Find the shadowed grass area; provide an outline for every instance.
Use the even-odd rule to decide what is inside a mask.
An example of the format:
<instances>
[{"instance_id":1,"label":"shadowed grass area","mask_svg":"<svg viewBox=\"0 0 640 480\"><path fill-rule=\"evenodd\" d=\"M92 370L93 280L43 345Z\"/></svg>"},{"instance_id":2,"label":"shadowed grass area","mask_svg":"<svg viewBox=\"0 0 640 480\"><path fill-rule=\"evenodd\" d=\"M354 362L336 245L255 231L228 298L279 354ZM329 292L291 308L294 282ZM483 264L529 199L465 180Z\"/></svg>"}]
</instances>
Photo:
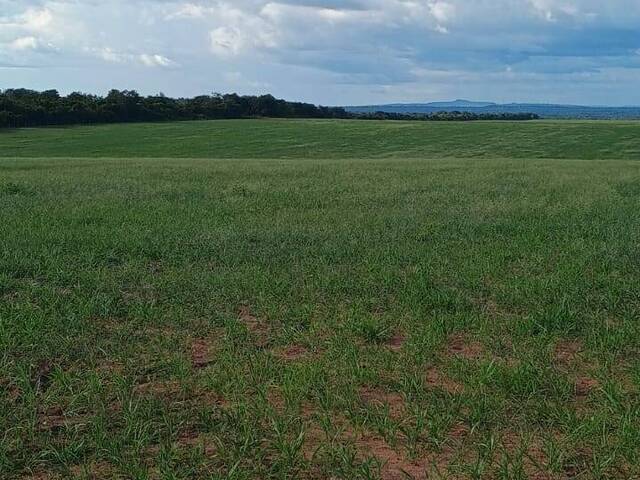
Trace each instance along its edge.
<instances>
[{"instance_id":1,"label":"shadowed grass area","mask_svg":"<svg viewBox=\"0 0 640 480\"><path fill-rule=\"evenodd\" d=\"M403 156L407 158L555 158L578 159L640 159L640 122L537 121L531 122L404 122L398 121L292 120L264 119L148 124L134 124L16 130L0 132L0 157L118 157L239 158L341 159Z\"/></svg>"},{"instance_id":2,"label":"shadowed grass area","mask_svg":"<svg viewBox=\"0 0 640 480\"><path fill-rule=\"evenodd\" d=\"M373 479L436 478L633 478L640 475L640 355L640 164L627 160L465 159L409 158L313 160L281 159L140 159L158 147L130 142L130 158L0 159L0 437L0 478L316 478ZM170 133L155 133L151 126L133 125L68 130L68 153L106 155L97 138L106 130L134 133L142 129L170 145ZM61 129L0 134L0 140L17 150L20 136L30 149L62 148L37 142L36 137L62 133ZM611 123L585 124L583 152L605 151L607 142L588 130L602 124L602 136L624 137ZM306 130L315 128L316 122L221 122L225 125ZM453 128L437 149L468 127L470 137L480 125L410 124L407 129ZM228 150L230 157L251 151L238 131ZM353 140L350 150L370 158L384 152ZM329 147L300 157L335 157L341 150ZM352 128L374 130L387 125L362 122ZM531 150L551 152L552 146L532 142ZM547 128L545 123L493 128ZM460 139L452 155L472 147ZM196 123L193 130L216 128L216 123ZM263 143L267 152L277 152L276 140ZM517 145L492 152L501 157ZM437 151L420 137L414 143ZM284 144L282 157L295 152ZM411 150L398 140L395 149Z\"/></svg>"}]
</instances>

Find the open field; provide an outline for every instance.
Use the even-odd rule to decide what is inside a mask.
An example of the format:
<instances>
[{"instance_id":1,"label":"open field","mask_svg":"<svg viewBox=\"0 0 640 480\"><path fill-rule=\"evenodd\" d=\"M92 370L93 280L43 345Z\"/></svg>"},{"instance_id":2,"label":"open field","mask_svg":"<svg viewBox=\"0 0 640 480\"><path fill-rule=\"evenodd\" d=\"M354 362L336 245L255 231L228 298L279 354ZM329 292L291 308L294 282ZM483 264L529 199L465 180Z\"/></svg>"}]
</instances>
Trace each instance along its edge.
<instances>
[{"instance_id":1,"label":"open field","mask_svg":"<svg viewBox=\"0 0 640 480\"><path fill-rule=\"evenodd\" d=\"M240 120L231 121L109 125L80 127L29 129L0 132L0 157L106 157L129 158L133 157L176 158L352 159L397 157L402 158L471 158L640 159L640 122L539 121L535 122L422 122L339 120L269 120L254 121Z\"/></svg>"},{"instance_id":2,"label":"open field","mask_svg":"<svg viewBox=\"0 0 640 480\"><path fill-rule=\"evenodd\" d=\"M384 479L429 478L458 479L632 479L640 474L640 122L436 123L266 120L21 130L0 133L0 406L0 478L265 479Z\"/></svg>"}]
</instances>

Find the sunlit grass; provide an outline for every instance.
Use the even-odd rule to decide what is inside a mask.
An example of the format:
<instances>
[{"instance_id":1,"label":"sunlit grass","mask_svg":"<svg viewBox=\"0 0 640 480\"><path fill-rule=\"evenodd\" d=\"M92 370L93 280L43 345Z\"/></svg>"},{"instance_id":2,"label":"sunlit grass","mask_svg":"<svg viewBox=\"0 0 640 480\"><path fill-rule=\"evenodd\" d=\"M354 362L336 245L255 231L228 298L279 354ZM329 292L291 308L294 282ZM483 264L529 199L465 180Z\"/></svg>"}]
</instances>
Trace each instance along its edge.
<instances>
[{"instance_id":1,"label":"sunlit grass","mask_svg":"<svg viewBox=\"0 0 640 480\"><path fill-rule=\"evenodd\" d=\"M4 158L0 163L0 478L319 478L456 478L633 478L640 475L640 356L640 164L629 160L583 160L608 149L606 138L622 138L638 124L584 124L584 143L571 159L502 159L518 149L518 136L500 136L506 131L547 126L495 125L504 147L486 145L485 160L431 158L455 142L449 156L469 156L479 125L409 125L414 143L392 138L372 146L367 139L379 134L380 124L345 122L361 133L342 149L337 138L323 137L323 122L268 122L264 124L321 138L322 146L290 159L267 159L252 149L255 122L228 122L227 155L200 136L218 125L195 123L189 156L229 156L236 160L135 158L183 153L170 139L189 131L188 124L151 126L131 125L63 130L20 131L0 135L8 152L76 156L121 156L129 148L129 158ZM294 157L293 139L260 137L271 157ZM532 139L527 151L534 157L555 153L555 147ZM434 147L417 133L433 128L449 133ZM158 142L132 141L143 130ZM633 146L609 157L631 157ZM42 139L55 134L62 139L46 145ZM103 131L122 134L108 141Z\"/></svg>"}]
</instances>

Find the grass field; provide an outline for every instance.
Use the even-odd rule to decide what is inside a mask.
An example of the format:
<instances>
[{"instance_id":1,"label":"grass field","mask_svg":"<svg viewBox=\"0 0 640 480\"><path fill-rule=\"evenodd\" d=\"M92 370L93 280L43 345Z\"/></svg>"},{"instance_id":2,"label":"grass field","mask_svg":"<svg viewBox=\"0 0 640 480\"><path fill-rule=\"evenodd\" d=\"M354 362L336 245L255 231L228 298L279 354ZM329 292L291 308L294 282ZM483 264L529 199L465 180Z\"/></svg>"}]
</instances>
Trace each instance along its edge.
<instances>
[{"instance_id":1,"label":"grass field","mask_svg":"<svg viewBox=\"0 0 640 480\"><path fill-rule=\"evenodd\" d=\"M0 478L247 479L490 479L639 478L640 462L640 123L592 122L471 123L350 122L265 120L18 130L0 134Z\"/></svg>"},{"instance_id":2,"label":"grass field","mask_svg":"<svg viewBox=\"0 0 640 480\"><path fill-rule=\"evenodd\" d=\"M39 157L183 158L292 159L432 158L591 159L640 159L640 122L549 121L531 122L479 122L474 124L459 122L403 122L308 120L268 120L256 121L238 120L234 121L149 124L107 125L103 126L14 130L0 133L0 156Z\"/></svg>"}]
</instances>

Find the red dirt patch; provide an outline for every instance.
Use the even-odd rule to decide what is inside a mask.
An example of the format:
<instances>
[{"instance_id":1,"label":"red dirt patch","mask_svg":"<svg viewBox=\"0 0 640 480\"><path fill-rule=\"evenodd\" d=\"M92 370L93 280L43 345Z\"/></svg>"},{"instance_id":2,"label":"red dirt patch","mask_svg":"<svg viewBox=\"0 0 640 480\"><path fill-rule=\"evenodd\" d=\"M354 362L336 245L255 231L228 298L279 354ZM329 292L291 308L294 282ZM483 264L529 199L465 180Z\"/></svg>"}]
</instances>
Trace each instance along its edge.
<instances>
[{"instance_id":1,"label":"red dirt patch","mask_svg":"<svg viewBox=\"0 0 640 480\"><path fill-rule=\"evenodd\" d=\"M134 391L138 395L155 397L173 408L183 408L185 404L198 403L203 405L226 407L230 404L219 394L205 390L196 390L183 386L178 380L172 380L168 381L153 381L137 385Z\"/></svg>"},{"instance_id":2,"label":"red dirt patch","mask_svg":"<svg viewBox=\"0 0 640 480\"><path fill-rule=\"evenodd\" d=\"M186 429L180 433L176 441L176 446L181 449L202 448L206 456L209 457L215 455L218 449L214 441L213 441L204 434L193 429Z\"/></svg>"},{"instance_id":3,"label":"red dirt patch","mask_svg":"<svg viewBox=\"0 0 640 480\"><path fill-rule=\"evenodd\" d=\"M499 456L513 458L516 453L522 454L522 466L527 478L533 480L551 480L557 477L544 470L548 464L548 459L544 451L541 440L536 438L526 441L518 434L512 431L506 431L501 438L501 445L504 451Z\"/></svg>"},{"instance_id":4,"label":"red dirt patch","mask_svg":"<svg viewBox=\"0 0 640 480\"><path fill-rule=\"evenodd\" d=\"M348 426L335 436L329 435L316 424L312 424L306 429L303 455L309 461L313 461L316 454L320 452L323 444L329 445L335 442L349 444L355 448L358 460L363 461L374 458L380 463L381 480L405 480L409 479L424 480L428 478L428 472L433 464L433 458L424 456L415 460L410 460L400 451L389 446L381 436L367 432L358 433ZM346 423L343 419L337 423Z\"/></svg>"},{"instance_id":5,"label":"red dirt patch","mask_svg":"<svg viewBox=\"0 0 640 480\"><path fill-rule=\"evenodd\" d=\"M450 394L457 394L463 392L463 386L460 384L450 379L445 376L434 367L428 370L425 378L427 386L434 388L439 388Z\"/></svg>"},{"instance_id":6,"label":"red dirt patch","mask_svg":"<svg viewBox=\"0 0 640 480\"><path fill-rule=\"evenodd\" d=\"M110 376L114 374L124 374L124 365L120 362L116 360L106 359L100 361L95 368L97 373L102 373L106 376Z\"/></svg>"},{"instance_id":7,"label":"red dirt patch","mask_svg":"<svg viewBox=\"0 0 640 480\"><path fill-rule=\"evenodd\" d=\"M583 347L581 342L577 340L562 340L556 344L554 352L554 360L561 365L566 366L574 362L582 350Z\"/></svg>"},{"instance_id":8,"label":"red dirt patch","mask_svg":"<svg viewBox=\"0 0 640 480\"><path fill-rule=\"evenodd\" d=\"M295 344L294 345L290 345L283 348L279 349L274 352L276 356L286 361L294 361L299 360L305 357L309 354L308 350L303 346Z\"/></svg>"},{"instance_id":9,"label":"red dirt patch","mask_svg":"<svg viewBox=\"0 0 640 480\"><path fill-rule=\"evenodd\" d=\"M401 350L403 346L406 341L406 336L402 334L397 334L392 337L386 342L386 345L389 350L394 351L396 352Z\"/></svg>"},{"instance_id":10,"label":"red dirt patch","mask_svg":"<svg viewBox=\"0 0 640 480\"><path fill-rule=\"evenodd\" d=\"M388 408L391 417L396 419L401 417L405 410L405 404L403 396L401 394L394 392L388 392L378 388L365 386L360 388L359 395L363 403L375 408Z\"/></svg>"},{"instance_id":11,"label":"red dirt patch","mask_svg":"<svg viewBox=\"0 0 640 480\"><path fill-rule=\"evenodd\" d=\"M93 480L109 479L113 479L115 476L112 464L102 461L96 461L83 465L76 465L71 467L70 470L74 478L89 478Z\"/></svg>"},{"instance_id":12,"label":"red dirt patch","mask_svg":"<svg viewBox=\"0 0 640 480\"><path fill-rule=\"evenodd\" d=\"M65 418L64 413L62 407L58 406L54 406L49 408L43 413L41 415L39 419L39 430L57 430L62 428L65 424Z\"/></svg>"},{"instance_id":13,"label":"red dirt patch","mask_svg":"<svg viewBox=\"0 0 640 480\"><path fill-rule=\"evenodd\" d=\"M151 381L146 383L138 384L135 388L135 393L142 395L149 395L159 397L165 397L174 398L180 396L181 398L182 388L180 382L173 380L175 381Z\"/></svg>"},{"instance_id":14,"label":"red dirt patch","mask_svg":"<svg viewBox=\"0 0 640 480\"><path fill-rule=\"evenodd\" d=\"M459 442L469 435L470 431L468 425L461 423L457 423L449 430L449 438L455 442Z\"/></svg>"},{"instance_id":15,"label":"red dirt patch","mask_svg":"<svg viewBox=\"0 0 640 480\"><path fill-rule=\"evenodd\" d=\"M598 388L600 384L598 380L588 377L579 377L576 382L575 387L575 393L577 397L586 397L594 390Z\"/></svg>"},{"instance_id":16,"label":"red dirt patch","mask_svg":"<svg viewBox=\"0 0 640 480\"><path fill-rule=\"evenodd\" d=\"M275 411L280 413L284 412L286 405L286 401L282 393L278 388L273 387L268 390L267 395L267 400L269 404Z\"/></svg>"},{"instance_id":17,"label":"red dirt patch","mask_svg":"<svg viewBox=\"0 0 640 480\"><path fill-rule=\"evenodd\" d=\"M86 417L83 415L67 416L61 406L53 406L48 408L43 412L38 415L38 429L42 431L49 431L56 432L70 426L79 426Z\"/></svg>"},{"instance_id":18,"label":"red dirt patch","mask_svg":"<svg viewBox=\"0 0 640 480\"><path fill-rule=\"evenodd\" d=\"M484 352L483 346L478 342L474 341L470 341L462 334L451 335L448 342L448 351L449 355L471 360L476 360L482 357Z\"/></svg>"},{"instance_id":19,"label":"red dirt patch","mask_svg":"<svg viewBox=\"0 0 640 480\"><path fill-rule=\"evenodd\" d=\"M238 314L241 321L251 329L252 329L260 325L258 318L252 314L250 308L247 306L241 306Z\"/></svg>"},{"instance_id":20,"label":"red dirt patch","mask_svg":"<svg viewBox=\"0 0 640 480\"><path fill-rule=\"evenodd\" d=\"M425 457L420 459L412 460L407 459L405 455L392 448L379 436L369 434L365 434L356 439L355 446L360 457L364 459L374 457L381 463L381 476L382 480L404 480L411 478L416 480L421 479L426 480L432 463L431 459Z\"/></svg>"},{"instance_id":21,"label":"red dirt patch","mask_svg":"<svg viewBox=\"0 0 640 480\"><path fill-rule=\"evenodd\" d=\"M203 368L207 366L211 363L210 354L210 345L208 341L204 339L195 339L191 345L191 361L193 368L198 369Z\"/></svg>"}]
</instances>

